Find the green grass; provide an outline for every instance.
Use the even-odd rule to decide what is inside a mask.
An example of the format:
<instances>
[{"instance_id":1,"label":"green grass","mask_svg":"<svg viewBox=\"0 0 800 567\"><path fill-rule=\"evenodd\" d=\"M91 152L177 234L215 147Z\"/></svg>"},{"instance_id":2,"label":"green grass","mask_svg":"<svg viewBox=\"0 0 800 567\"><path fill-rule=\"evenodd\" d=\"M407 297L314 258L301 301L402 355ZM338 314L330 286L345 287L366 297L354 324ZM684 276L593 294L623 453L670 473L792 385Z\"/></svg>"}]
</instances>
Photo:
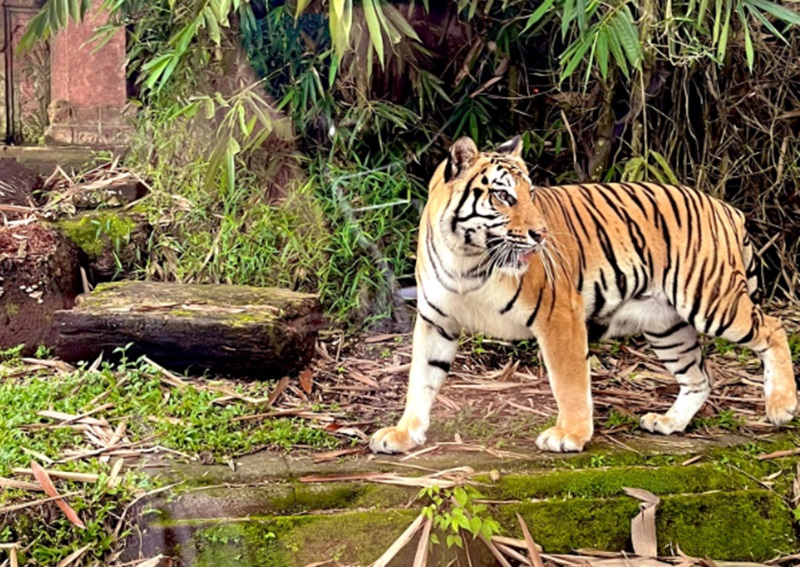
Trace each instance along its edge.
<instances>
[{"instance_id":1,"label":"green grass","mask_svg":"<svg viewBox=\"0 0 800 567\"><path fill-rule=\"evenodd\" d=\"M208 160L191 127L180 128L151 108L141 123L126 164L149 181L153 191L143 206L154 228L140 277L169 280L285 287L319 294L329 317L337 323L366 323L393 313L393 293L400 286L413 285L414 248L419 212L418 208L425 195L423 185L407 172L403 155L386 154L358 161L353 155L346 164L322 155L299 163L294 157L285 157L284 162L296 164L297 176L282 187L286 197L276 199L266 196L264 173L241 164L233 187L226 182L207 183Z\"/></svg>"},{"instance_id":2,"label":"green grass","mask_svg":"<svg viewBox=\"0 0 800 567\"><path fill-rule=\"evenodd\" d=\"M80 492L67 500L88 527L85 531L74 528L52 504L27 508L13 514L0 515L0 542L18 541L29 548L27 559L38 565L54 565L71 552L85 545L90 545L88 556L101 560L118 545L111 533L122 510L137 496L160 485L160 481L130 468L124 469L119 485L110 488L106 481L114 462L102 462L95 457L59 462L70 451L81 452L95 448L88 443L83 432L67 427L47 428L29 428L33 425L55 425L54 421L37 415L44 409L79 415L103 404L111 404L110 408L92 415L106 420L113 428L125 418L128 422L126 437L133 443L141 442L143 447L158 445L192 458L213 456L218 462L263 447L286 449L298 445L332 449L339 443L334 437L299 420L279 419L234 422L233 418L255 414L264 411L258 405L237 402L220 405L212 403L220 394L189 386L181 389L166 386L159 380L155 370L145 364L125 362L118 366L104 365L96 371L81 369L62 375L45 372L24 374L17 353L5 351L0 356L0 477L20 478L11 469L29 466L32 459L51 469L99 474L101 479L95 484L55 480L61 493ZM0 493L0 507L33 500L32 494L22 490L5 490ZM272 384L254 383L235 388L252 396L264 396ZM49 517L47 530L41 529L42 515Z\"/></svg>"}]
</instances>

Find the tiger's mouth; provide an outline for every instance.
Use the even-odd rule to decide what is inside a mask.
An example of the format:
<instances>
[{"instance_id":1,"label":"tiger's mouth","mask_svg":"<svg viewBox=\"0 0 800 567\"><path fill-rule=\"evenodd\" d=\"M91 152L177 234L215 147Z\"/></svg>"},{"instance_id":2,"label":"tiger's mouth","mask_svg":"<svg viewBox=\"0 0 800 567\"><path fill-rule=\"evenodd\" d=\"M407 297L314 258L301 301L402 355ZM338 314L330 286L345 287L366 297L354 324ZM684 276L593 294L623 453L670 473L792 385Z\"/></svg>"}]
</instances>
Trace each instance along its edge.
<instances>
[{"instance_id":1,"label":"tiger's mouth","mask_svg":"<svg viewBox=\"0 0 800 567\"><path fill-rule=\"evenodd\" d=\"M517 247L513 247L510 253L506 257L503 268L515 271L525 271L529 266L531 259L540 252L541 246L537 244L532 246Z\"/></svg>"},{"instance_id":2,"label":"tiger's mouth","mask_svg":"<svg viewBox=\"0 0 800 567\"><path fill-rule=\"evenodd\" d=\"M540 245L536 245L528 248L524 251L518 253L518 261L521 263L526 264L530 261L532 257L538 253L540 249Z\"/></svg>"}]
</instances>

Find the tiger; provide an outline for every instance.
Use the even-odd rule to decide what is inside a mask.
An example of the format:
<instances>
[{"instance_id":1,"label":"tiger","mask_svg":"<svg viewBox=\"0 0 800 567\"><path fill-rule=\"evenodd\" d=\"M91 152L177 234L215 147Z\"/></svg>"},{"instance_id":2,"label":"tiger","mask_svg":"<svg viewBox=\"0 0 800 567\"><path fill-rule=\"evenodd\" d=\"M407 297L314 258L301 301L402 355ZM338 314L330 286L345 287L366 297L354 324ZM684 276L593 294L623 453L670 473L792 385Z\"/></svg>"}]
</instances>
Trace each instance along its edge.
<instances>
[{"instance_id":1,"label":"tiger","mask_svg":"<svg viewBox=\"0 0 800 567\"><path fill-rule=\"evenodd\" d=\"M378 430L369 440L372 452L405 453L425 443L432 405L454 361L462 329L513 341L536 338L557 407L556 423L539 434L535 442L540 451L581 452L593 436L593 405L590 384L590 341L643 334L658 359L680 384L677 396L667 413L647 413L638 420L642 430L666 435L683 431L711 393L712 373L703 356L699 334L720 337L753 350L763 363L766 416L776 427L790 422L798 405L797 392L787 334L778 318L766 315L758 304L757 263L752 240L745 230L745 214L730 205L688 186L643 182L587 183L548 187L534 186L523 158L520 136L483 153L468 136L456 140L430 180L428 200L421 215L416 260L417 314L412 337L412 357L405 409L396 425Z\"/></svg>"}]
</instances>

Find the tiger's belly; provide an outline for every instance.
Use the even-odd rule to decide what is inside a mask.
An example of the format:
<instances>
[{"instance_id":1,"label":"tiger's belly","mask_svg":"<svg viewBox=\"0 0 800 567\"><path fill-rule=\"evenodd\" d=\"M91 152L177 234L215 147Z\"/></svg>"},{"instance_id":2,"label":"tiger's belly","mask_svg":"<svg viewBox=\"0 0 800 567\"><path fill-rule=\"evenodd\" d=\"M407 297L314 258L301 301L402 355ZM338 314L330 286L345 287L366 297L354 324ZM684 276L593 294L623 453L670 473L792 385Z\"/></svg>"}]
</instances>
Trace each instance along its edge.
<instances>
[{"instance_id":1,"label":"tiger's belly","mask_svg":"<svg viewBox=\"0 0 800 567\"><path fill-rule=\"evenodd\" d=\"M616 305L610 305L606 316L587 321L590 341L605 338L611 338L637 335L648 329L660 328L663 321L671 319L674 315L675 311L664 293L660 290L644 293L636 298L621 301Z\"/></svg>"}]
</instances>

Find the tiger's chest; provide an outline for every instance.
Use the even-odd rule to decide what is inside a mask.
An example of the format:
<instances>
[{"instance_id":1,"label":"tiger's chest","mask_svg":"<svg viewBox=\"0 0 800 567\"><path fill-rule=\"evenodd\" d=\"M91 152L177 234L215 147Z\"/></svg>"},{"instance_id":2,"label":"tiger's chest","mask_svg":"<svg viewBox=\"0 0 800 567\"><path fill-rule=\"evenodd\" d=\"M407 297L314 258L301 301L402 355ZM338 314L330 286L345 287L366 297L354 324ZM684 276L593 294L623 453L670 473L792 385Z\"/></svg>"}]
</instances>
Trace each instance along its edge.
<instances>
[{"instance_id":1,"label":"tiger's chest","mask_svg":"<svg viewBox=\"0 0 800 567\"><path fill-rule=\"evenodd\" d=\"M508 289L504 286L487 284L480 289L466 293L455 293L440 288L433 291L437 304L457 322L461 330L488 335L496 338L508 340L526 340L533 336L531 329L526 324L528 316L527 310L522 309L521 302L512 300L515 296L515 288Z\"/></svg>"}]
</instances>

